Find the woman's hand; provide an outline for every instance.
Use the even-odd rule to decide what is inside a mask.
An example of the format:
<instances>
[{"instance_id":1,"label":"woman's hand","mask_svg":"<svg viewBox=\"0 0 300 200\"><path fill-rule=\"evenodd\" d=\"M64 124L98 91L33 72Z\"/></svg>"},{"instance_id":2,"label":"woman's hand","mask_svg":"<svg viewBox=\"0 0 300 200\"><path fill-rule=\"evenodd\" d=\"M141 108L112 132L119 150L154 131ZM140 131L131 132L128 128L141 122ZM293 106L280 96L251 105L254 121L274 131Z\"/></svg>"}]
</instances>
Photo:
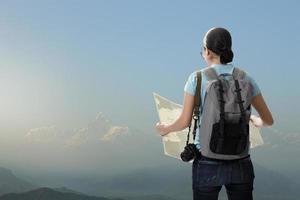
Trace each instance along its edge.
<instances>
[{"instance_id":1,"label":"woman's hand","mask_svg":"<svg viewBox=\"0 0 300 200\"><path fill-rule=\"evenodd\" d=\"M194 96L186 92L184 92L184 97L183 108L181 113L175 121L169 124L158 122L156 123L156 127L157 133L158 131L161 136L164 136L172 132L180 131L188 127L191 121L193 113L194 101Z\"/></svg>"},{"instance_id":2,"label":"woman's hand","mask_svg":"<svg viewBox=\"0 0 300 200\"><path fill-rule=\"evenodd\" d=\"M160 122L157 122L156 125L156 129L158 133L162 136L164 136L169 133L169 132L167 128L168 125Z\"/></svg>"},{"instance_id":3,"label":"woman's hand","mask_svg":"<svg viewBox=\"0 0 300 200\"><path fill-rule=\"evenodd\" d=\"M255 126L258 127L263 127L264 125L263 120L261 118L254 115L252 115L251 114L250 119Z\"/></svg>"}]
</instances>

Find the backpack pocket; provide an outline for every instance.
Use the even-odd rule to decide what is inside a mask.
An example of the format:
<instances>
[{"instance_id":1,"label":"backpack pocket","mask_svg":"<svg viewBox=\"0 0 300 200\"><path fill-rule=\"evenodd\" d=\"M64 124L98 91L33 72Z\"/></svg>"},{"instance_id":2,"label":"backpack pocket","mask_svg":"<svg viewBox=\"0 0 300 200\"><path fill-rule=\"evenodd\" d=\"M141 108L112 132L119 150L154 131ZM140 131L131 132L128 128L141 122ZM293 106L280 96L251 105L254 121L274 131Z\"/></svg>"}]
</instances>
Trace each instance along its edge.
<instances>
[{"instance_id":1,"label":"backpack pocket","mask_svg":"<svg viewBox=\"0 0 300 200\"><path fill-rule=\"evenodd\" d=\"M236 155L240 154L246 149L249 138L249 124L246 124L246 133L243 133L243 125L240 120L237 122L225 122L224 125L224 131L223 135L221 135L220 130L220 122L213 124L210 142L210 150L215 153L220 154Z\"/></svg>"}]
</instances>

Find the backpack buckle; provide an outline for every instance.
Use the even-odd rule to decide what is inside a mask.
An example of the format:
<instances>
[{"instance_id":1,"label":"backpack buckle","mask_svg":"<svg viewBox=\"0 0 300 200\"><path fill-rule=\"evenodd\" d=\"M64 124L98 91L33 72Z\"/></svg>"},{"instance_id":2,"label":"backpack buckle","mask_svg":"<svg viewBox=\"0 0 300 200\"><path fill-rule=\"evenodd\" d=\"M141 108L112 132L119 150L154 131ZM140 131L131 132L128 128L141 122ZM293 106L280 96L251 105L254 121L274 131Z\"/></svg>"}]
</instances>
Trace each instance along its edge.
<instances>
[{"instance_id":1,"label":"backpack buckle","mask_svg":"<svg viewBox=\"0 0 300 200\"><path fill-rule=\"evenodd\" d=\"M193 119L198 120L199 118L199 116L197 115L193 115Z\"/></svg>"}]
</instances>

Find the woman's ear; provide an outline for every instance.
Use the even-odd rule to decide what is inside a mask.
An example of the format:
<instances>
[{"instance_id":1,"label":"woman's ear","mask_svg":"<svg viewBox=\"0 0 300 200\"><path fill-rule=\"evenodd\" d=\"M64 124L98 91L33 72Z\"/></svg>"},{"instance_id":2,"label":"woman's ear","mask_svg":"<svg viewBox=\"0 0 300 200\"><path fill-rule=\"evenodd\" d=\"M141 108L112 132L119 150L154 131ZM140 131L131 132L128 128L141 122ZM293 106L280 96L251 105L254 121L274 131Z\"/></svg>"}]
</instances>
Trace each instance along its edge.
<instances>
[{"instance_id":1,"label":"woman's ear","mask_svg":"<svg viewBox=\"0 0 300 200\"><path fill-rule=\"evenodd\" d=\"M205 48L205 52L204 50L206 57L209 57L211 55L211 51L207 48Z\"/></svg>"},{"instance_id":2,"label":"woman's ear","mask_svg":"<svg viewBox=\"0 0 300 200\"><path fill-rule=\"evenodd\" d=\"M214 58L218 57L218 55L212 51L206 48L207 51L206 54L207 57Z\"/></svg>"}]
</instances>

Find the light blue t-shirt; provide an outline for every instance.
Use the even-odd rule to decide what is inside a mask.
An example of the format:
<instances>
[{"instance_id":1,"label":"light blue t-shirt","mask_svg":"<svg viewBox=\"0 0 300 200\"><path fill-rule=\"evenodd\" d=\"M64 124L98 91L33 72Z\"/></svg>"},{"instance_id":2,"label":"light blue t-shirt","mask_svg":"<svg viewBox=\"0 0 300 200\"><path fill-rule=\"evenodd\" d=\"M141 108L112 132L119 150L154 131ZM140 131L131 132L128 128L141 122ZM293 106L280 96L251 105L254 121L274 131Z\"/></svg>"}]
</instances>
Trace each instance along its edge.
<instances>
[{"instance_id":1,"label":"light blue t-shirt","mask_svg":"<svg viewBox=\"0 0 300 200\"><path fill-rule=\"evenodd\" d=\"M191 95L195 96L197 83L197 74L196 76L197 71L193 71L189 76L188 79L185 84L184 89L184 91L190 94ZM230 64L212 64L211 67L213 67L218 75L222 74L223 73L228 73L232 74L234 68L233 64L229 63ZM260 89L254 79L247 73L246 74L245 79L250 81L252 84L252 97L253 97L260 94L261 93ZM201 99L202 104L200 107L200 115L202 115L202 106L203 108L206 87L205 86L207 80L205 76L202 73L202 80L201 85L202 83ZM195 139L194 143L198 149L200 149L199 130L199 128L197 128ZM199 122L201 125L201 118L200 116L200 122Z\"/></svg>"}]
</instances>

